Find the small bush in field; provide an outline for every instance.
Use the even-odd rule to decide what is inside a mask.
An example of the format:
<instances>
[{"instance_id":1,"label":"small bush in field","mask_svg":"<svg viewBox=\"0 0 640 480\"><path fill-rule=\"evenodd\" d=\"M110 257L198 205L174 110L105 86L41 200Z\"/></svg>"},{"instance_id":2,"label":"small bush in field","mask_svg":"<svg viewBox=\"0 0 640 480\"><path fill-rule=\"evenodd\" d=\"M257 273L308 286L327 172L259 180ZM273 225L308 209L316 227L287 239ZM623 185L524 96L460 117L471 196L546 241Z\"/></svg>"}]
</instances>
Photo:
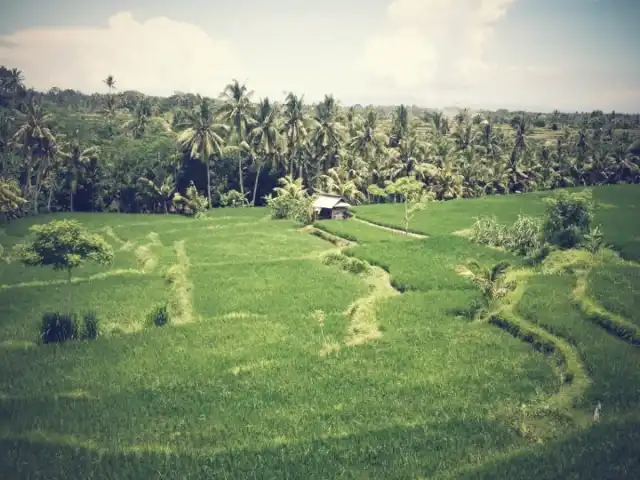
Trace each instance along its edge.
<instances>
[{"instance_id":1,"label":"small bush in field","mask_svg":"<svg viewBox=\"0 0 640 480\"><path fill-rule=\"evenodd\" d=\"M574 248L581 246L585 240L585 236L590 232L594 209L590 190L577 193L570 193L561 189L555 196L545 199L547 207L544 229L545 241L562 249Z\"/></svg>"},{"instance_id":2,"label":"small bush in field","mask_svg":"<svg viewBox=\"0 0 640 480\"><path fill-rule=\"evenodd\" d=\"M91 311L84 314L83 317L83 323L82 338L86 340L91 340L96 339L99 333L99 321L97 316L95 312Z\"/></svg>"},{"instance_id":3,"label":"small bush in field","mask_svg":"<svg viewBox=\"0 0 640 480\"><path fill-rule=\"evenodd\" d=\"M505 248L519 255L530 257L535 255L544 247L543 229L543 225L540 219L528 216L519 215L518 219L514 224L507 228L504 243Z\"/></svg>"},{"instance_id":4,"label":"small bush in field","mask_svg":"<svg viewBox=\"0 0 640 480\"><path fill-rule=\"evenodd\" d=\"M197 218L201 217L209 206L208 199L204 196L199 194L195 186L192 181L187 189L184 197L176 191L172 200L173 207L179 212L187 216L191 216Z\"/></svg>"},{"instance_id":5,"label":"small bush in field","mask_svg":"<svg viewBox=\"0 0 640 480\"><path fill-rule=\"evenodd\" d=\"M347 258L346 256L340 253L330 253L325 255L322 262L326 265L337 265L341 267L345 265Z\"/></svg>"},{"instance_id":6,"label":"small bush in field","mask_svg":"<svg viewBox=\"0 0 640 480\"><path fill-rule=\"evenodd\" d=\"M220 195L220 205L224 207L230 207L235 208L248 206L249 204L246 198L242 194L241 192L235 190L231 190Z\"/></svg>"},{"instance_id":7,"label":"small bush in field","mask_svg":"<svg viewBox=\"0 0 640 480\"><path fill-rule=\"evenodd\" d=\"M495 217L489 217L485 218L477 218L471 229L471 240L477 243L486 245L501 246L503 245L506 233L506 227L498 222Z\"/></svg>"},{"instance_id":8,"label":"small bush in field","mask_svg":"<svg viewBox=\"0 0 640 480\"><path fill-rule=\"evenodd\" d=\"M350 257L340 253L331 253L324 256L323 263L327 265L335 265L348 272L356 275L368 272L369 270L369 265L365 262L355 257Z\"/></svg>"},{"instance_id":9,"label":"small bush in field","mask_svg":"<svg viewBox=\"0 0 640 480\"><path fill-rule=\"evenodd\" d=\"M163 326L170 322L170 318L166 304L162 304L154 308L150 315L150 320L157 326Z\"/></svg>"},{"instance_id":10,"label":"small bush in field","mask_svg":"<svg viewBox=\"0 0 640 480\"><path fill-rule=\"evenodd\" d=\"M348 260L345 270L353 274L359 275L357 274L365 273L369 271L369 266L363 261L357 258L353 257L346 257Z\"/></svg>"},{"instance_id":11,"label":"small bush in field","mask_svg":"<svg viewBox=\"0 0 640 480\"><path fill-rule=\"evenodd\" d=\"M43 314L40 332L42 341L44 344L55 343L59 343L74 339L78 337L78 330L74 315L68 314L62 314L54 312L48 312Z\"/></svg>"},{"instance_id":12,"label":"small bush in field","mask_svg":"<svg viewBox=\"0 0 640 480\"><path fill-rule=\"evenodd\" d=\"M541 220L534 217L519 215L518 219L511 225L502 225L493 217L477 219L472 227L470 238L477 243L491 246L502 247L519 255L524 256L534 261L545 256L547 251L546 244L544 238L543 224Z\"/></svg>"},{"instance_id":13,"label":"small bush in field","mask_svg":"<svg viewBox=\"0 0 640 480\"><path fill-rule=\"evenodd\" d=\"M604 237L599 227L597 226L584 236L584 245L585 249L592 253L596 253L605 247Z\"/></svg>"}]
</instances>

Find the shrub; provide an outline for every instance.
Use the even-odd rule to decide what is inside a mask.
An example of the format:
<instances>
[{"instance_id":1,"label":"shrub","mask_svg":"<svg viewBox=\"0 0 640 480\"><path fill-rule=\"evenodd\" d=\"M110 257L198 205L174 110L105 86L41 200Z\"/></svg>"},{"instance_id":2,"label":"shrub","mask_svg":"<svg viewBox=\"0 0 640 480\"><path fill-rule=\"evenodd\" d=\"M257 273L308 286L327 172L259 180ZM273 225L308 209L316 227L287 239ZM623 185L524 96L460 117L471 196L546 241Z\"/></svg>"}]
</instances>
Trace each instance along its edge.
<instances>
[{"instance_id":1,"label":"shrub","mask_svg":"<svg viewBox=\"0 0 640 480\"><path fill-rule=\"evenodd\" d=\"M359 259L359 258L347 256L341 253L328 253L323 259L323 263L326 265L333 265L337 266L343 270L356 275L368 272L369 270L369 265L365 262Z\"/></svg>"},{"instance_id":2,"label":"shrub","mask_svg":"<svg viewBox=\"0 0 640 480\"><path fill-rule=\"evenodd\" d=\"M478 218L472 227L470 238L474 241L480 244L502 247L519 255L521 255L533 260L544 258L548 250L544 239L543 224L541 220L534 217L519 215L517 220L511 226L506 226L498 223L495 217L482 218Z\"/></svg>"},{"instance_id":3,"label":"shrub","mask_svg":"<svg viewBox=\"0 0 640 480\"><path fill-rule=\"evenodd\" d=\"M241 192L235 190L231 190L227 192L220 195L220 205L224 207L243 207L248 205L247 199L243 196Z\"/></svg>"},{"instance_id":4,"label":"shrub","mask_svg":"<svg viewBox=\"0 0 640 480\"><path fill-rule=\"evenodd\" d=\"M70 314L62 314L54 312L47 312L42 315L41 331L41 339L43 344L56 343L60 343L77 338L78 332L75 317Z\"/></svg>"},{"instance_id":5,"label":"shrub","mask_svg":"<svg viewBox=\"0 0 640 480\"><path fill-rule=\"evenodd\" d=\"M169 323L170 319L167 306L165 303L154 308L150 315L150 321L157 326L163 326Z\"/></svg>"},{"instance_id":6,"label":"shrub","mask_svg":"<svg viewBox=\"0 0 640 480\"><path fill-rule=\"evenodd\" d=\"M209 206L208 199L204 196L199 194L195 186L192 181L191 184L186 191L185 196L180 195L179 193L175 193L172 202L175 209L181 213L188 216L195 216L196 218L200 217Z\"/></svg>"},{"instance_id":7,"label":"shrub","mask_svg":"<svg viewBox=\"0 0 640 480\"><path fill-rule=\"evenodd\" d=\"M519 215L518 220L512 225L506 229L506 234L504 240L504 247L509 250L519 255L530 257L535 255L544 247L543 225L541 220L537 218L527 216Z\"/></svg>"},{"instance_id":8,"label":"shrub","mask_svg":"<svg viewBox=\"0 0 640 480\"><path fill-rule=\"evenodd\" d=\"M480 244L498 246L502 246L504 242L507 228L503 225L498 223L495 217L486 217L484 218L477 218L471 229L471 240Z\"/></svg>"},{"instance_id":9,"label":"shrub","mask_svg":"<svg viewBox=\"0 0 640 480\"><path fill-rule=\"evenodd\" d=\"M603 234L598 226L597 226L584 236L584 245L585 249L594 254L601 250L605 245Z\"/></svg>"},{"instance_id":10,"label":"shrub","mask_svg":"<svg viewBox=\"0 0 640 480\"><path fill-rule=\"evenodd\" d=\"M344 257L348 260L344 268L347 271L353 274L357 275L362 273L366 273L369 271L369 267L367 263L355 257Z\"/></svg>"},{"instance_id":11,"label":"shrub","mask_svg":"<svg viewBox=\"0 0 640 480\"><path fill-rule=\"evenodd\" d=\"M281 196L277 196L267 195L265 198L267 206L270 210L272 219L284 219L288 218L290 209L291 202L290 199Z\"/></svg>"},{"instance_id":12,"label":"shrub","mask_svg":"<svg viewBox=\"0 0 640 480\"><path fill-rule=\"evenodd\" d=\"M591 223L593 219L593 206L591 192L587 190L577 193L569 193L565 190L560 190L556 195L543 200L548 204L544 226L544 236L546 241L562 249L574 248L583 244L585 237L590 231Z\"/></svg>"},{"instance_id":13,"label":"shrub","mask_svg":"<svg viewBox=\"0 0 640 480\"><path fill-rule=\"evenodd\" d=\"M310 197L296 198L282 195L274 196L268 195L266 198L267 207L271 210L271 219L288 219L293 220L304 225L309 225L313 223L314 217L313 205L314 197Z\"/></svg>"},{"instance_id":14,"label":"shrub","mask_svg":"<svg viewBox=\"0 0 640 480\"><path fill-rule=\"evenodd\" d=\"M99 333L99 321L95 312L91 311L83 314L83 323L82 338L86 340L91 340L96 339Z\"/></svg>"},{"instance_id":15,"label":"shrub","mask_svg":"<svg viewBox=\"0 0 640 480\"><path fill-rule=\"evenodd\" d=\"M340 253L336 253L332 252L324 256L323 261L324 265L337 265L342 268L345 264L348 259L349 258L344 255Z\"/></svg>"}]
</instances>

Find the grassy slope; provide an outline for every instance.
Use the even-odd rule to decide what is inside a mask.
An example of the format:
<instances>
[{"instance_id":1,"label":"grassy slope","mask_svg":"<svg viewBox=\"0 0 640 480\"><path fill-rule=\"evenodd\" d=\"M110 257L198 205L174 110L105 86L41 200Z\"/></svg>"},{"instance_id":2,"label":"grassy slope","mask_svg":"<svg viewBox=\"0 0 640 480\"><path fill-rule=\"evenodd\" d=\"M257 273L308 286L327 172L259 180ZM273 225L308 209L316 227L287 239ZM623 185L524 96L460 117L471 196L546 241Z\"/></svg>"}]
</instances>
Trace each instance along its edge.
<instances>
[{"instance_id":1,"label":"grassy slope","mask_svg":"<svg viewBox=\"0 0 640 480\"><path fill-rule=\"evenodd\" d=\"M590 414L598 401L604 405L603 423L576 430L546 445L496 457L477 469L464 467L457 473L448 472L457 478L459 472L465 478L512 478L526 471L537 478L565 478L576 475L582 478L633 478L640 467L638 400L640 396L640 351L634 346L604 331L601 327L590 321L575 307L571 296L575 278L567 274L534 277L517 307L517 312L526 319L575 344L593 382L575 406ZM411 249L411 244L396 248L394 252L384 255L385 248L356 247L365 255L377 257L403 270L413 263L416 270L428 271L441 262L440 251L461 261L462 240L449 235L457 230L468 228L476 215L494 215L504 222L514 220L519 213L538 215L543 212L542 194L454 202L434 205L414 222L414 229L432 236L421 244L425 248L430 244L429 252L435 260L426 265L420 264L420 248ZM638 259L636 239L640 229L631 219L636 205L640 205L640 188L636 186L616 186L594 189L594 196L598 202L597 221L602 225L606 238L627 258ZM594 268L589 276L587 294L606 308L637 324L637 293L640 289L639 269L636 265L606 264ZM382 223L400 226L399 207L391 205L359 207L359 216ZM443 300L433 298L416 309L416 315L423 315ZM418 290L433 283L434 276L425 275L429 280L416 276L411 285ZM389 309L389 316L395 322L403 310L398 302ZM439 283L446 285L447 271L442 269ZM448 300L460 292L446 291ZM476 251L475 256L482 259L481 251ZM440 242L442 249L432 250ZM483 259L492 260L491 253ZM389 303L401 301L393 298Z\"/></svg>"},{"instance_id":2,"label":"grassy slope","mask_svg":"<svg viewBox=\"0 0 640 480\"><path fill-rule=\"evenodd\" d=\"M0 476L7 478L154 478L160 471L167 479L226 474L240 479L254 474L262 478L391 477L443 474L462 465L476 466L504 450L524 447L527 443L494 415L505 404L516 404L555 390L556 381L547 362L524 345L490 326L470 327L465 314L478 295L468 283L445 273L463 249L447 253L444 245L429 247L365 225L352 234L375 241L382 237L387 243L378 252L368 244L356 247L385 263L399 280L415 291L382 304L378 316L386 332L379 341L358 347L344 348L327 358L318 355L326 338L343 343L349 320L342 313L353 299L366 294L366 284L355 277L321 264L319 254L334 247L313 236L295 230L286 222L263 222L264 210L215 211L212 221L197 222L179 218L114 215L75 215L94 229L111 228L114 247L147 245L153 231L160 242L152 247L158 266L146 275L85 281L95 267L78 270L72 292L76 309L94 307L103 320L133 333L108 335L93 342L28 347L35 338L38 312L64 306L67 285L15 286L8 280L52 282L56 275L15 265L2 268L0 344ZM172 294L160 277L164 267L180 261L173 244L185 240L187 279L193 286L189 296L194 321L187 325L140 329L151 306ZM135 248L118 252L118 267L136 269ZM27 230L21 221L6 232L14 244ZM309 315L318 308L327 313L323 332ZM500 252L484 251L487 261ZM444 285L428 280L443 275ZM410 246L403 257L397 257L403 246Z\"/></svg>"},{"instance_id":3,"label":"grassy slope","mask_svg":"<svg viewBox=\"0 0 640 480\"><path fill-rule=\"evenodd\" d=\"M480 199L456 200L431 205L424 211L416 214L410 225L411 230L433 236L445 235L471 227L475 217L494 216L501 222L512 222L521 214L538 216L543 214L545 206L542 199L554 192L536 192L531 194L485 197ZM630 220L637 217L640 206L640 185L616 185L593 188L594 199L597 203L596 222L602 226L607 241L616 247L625 258L640 261L640 222ZM356 214L363 219L375 221L402 228L402 214L400 205L369 205L356 208Z\"/></svg>"}]
</instances>

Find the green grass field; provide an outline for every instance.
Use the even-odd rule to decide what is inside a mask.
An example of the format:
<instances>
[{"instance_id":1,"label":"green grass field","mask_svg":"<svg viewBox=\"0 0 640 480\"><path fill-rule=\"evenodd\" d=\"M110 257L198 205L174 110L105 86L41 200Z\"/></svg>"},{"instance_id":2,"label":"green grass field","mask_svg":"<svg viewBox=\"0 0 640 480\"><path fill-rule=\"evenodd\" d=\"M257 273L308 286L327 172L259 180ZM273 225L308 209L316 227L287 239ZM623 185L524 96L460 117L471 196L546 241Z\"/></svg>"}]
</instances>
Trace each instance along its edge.
<instances>
[{"instance_id":1,"label":"green grass field","mask_svg":"<svg viewBox=\"0 0 640 480\"><path fill-rule=\"evenodd\" d=\"M75 218L110 241L116 252L115 262L106 268L89 265L74 272L70 288L61 273L11 263L0 268L0 478L59 479L228 478L637 478L640 461L640 352L637 346L610 333L587 317L572 298L578 274L587 275L585 295L604 308L638 325L639 266L631 262L601 262L585 273L533 274L513 312L524 325L539 326L574 350L589 379L563 412L543 407L569 388L561 383L553 358L475 315L485 300L471 282L455 273L455 265L473 259L487 266L506 259L516 268L526 268L520 259L508 253L474 244L452 233L470 226L476 216L492 214L507 222L521 213L542 214L541 194L455 201L433 205L416 217L413 228L430 236L419 240L352 220L318 222L318 227L355 243L341 250L345 255L366 261L373 267L358 276L326 263L323 256L340 248L286 221L269 221L265 209L223 209L200 220L158 215L66 214L54 218ZM620 186L594 190L606 240L632 260L639 232L628 216L640 202L640 187ZM63 311L70 293L75 311L96 310L104 333L97 340L38 345L38 322L43 311ZM397 205L359 206L356 215L383 224L400 225L401 219ZM43 216L13 223L0 239L6 248L26 238L29 225L52 219ZM149 323L148 315L160 302L171 302L176 316L169 325L160 328ZM171 266L181 281L169 286L162 275ZM600 422L590 420L597 401L604 405ZM522 406L538 411L536 416L523 413Z\"/></svg>"}]
</instances>

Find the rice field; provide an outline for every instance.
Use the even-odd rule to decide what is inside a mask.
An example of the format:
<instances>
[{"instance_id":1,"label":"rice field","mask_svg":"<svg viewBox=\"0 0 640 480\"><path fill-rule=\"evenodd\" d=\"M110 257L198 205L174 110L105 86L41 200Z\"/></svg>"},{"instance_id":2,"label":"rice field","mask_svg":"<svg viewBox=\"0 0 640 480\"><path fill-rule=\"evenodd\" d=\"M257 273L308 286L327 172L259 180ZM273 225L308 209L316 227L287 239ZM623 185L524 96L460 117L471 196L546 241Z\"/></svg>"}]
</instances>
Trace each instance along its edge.
<instances>
[{"instance_id":1,"label":"rice field","mask_svg":"<svg viewBox=\"0 0 640 480\"><path fill-rule=\"evenodd\" d=\"M287 221L270 221L264 209L222 209L199 220L160 215L71 214L55 216L77 219L111 243L117 255L109 267L87 266L74 271L71 285L53 271L10 264L0 268L0 478L64 479L113 478L508 478L533 475L538 478L635 478L640 464L639 406L640 358L638 347L609 333L588 318L573 300L577 273L534 274L513 311L524 322L546 329L576 350L589 378L588 386L566 411L527 415L522 406L542 406L564 389L552 357L476 316L486 301L471 281L456 274L455 265L472 259L488 266L507 259L515 269L525 268L519 257L473 243L453 233L472 225L474 217L491 211L506 222L520 213L539 214L544 210L538 194L438 203L416 217L413 228L430 236L420 240L354 220L318 222L317 227L352 241L350 246L338 247ZM637 267L634 263L604 263L596 264L587 274L586 296L630 322L637 322ZM37 328L42 312L64 310L69 293L76 311L95 310L103 332L96 340L40 345ZM598 211L608 242L628 248L636 226L607 218L603 212L630 210L635 193L629 187L619 197L605 192L607 207ZM379 223L398 224L396 205L359 206L357 215ZM9 247L28 237L28 225L51 220L44 216L19 221L6 228L1 243ZM353 274L326 260L327 255L361 259L370 267ZM162 302L173 306L170 324L156 328L148 316ZM601 422L589 420L597 401L603 404ZM168 268L179 281L166 282Z\"/></svg>"}]
</instances>

